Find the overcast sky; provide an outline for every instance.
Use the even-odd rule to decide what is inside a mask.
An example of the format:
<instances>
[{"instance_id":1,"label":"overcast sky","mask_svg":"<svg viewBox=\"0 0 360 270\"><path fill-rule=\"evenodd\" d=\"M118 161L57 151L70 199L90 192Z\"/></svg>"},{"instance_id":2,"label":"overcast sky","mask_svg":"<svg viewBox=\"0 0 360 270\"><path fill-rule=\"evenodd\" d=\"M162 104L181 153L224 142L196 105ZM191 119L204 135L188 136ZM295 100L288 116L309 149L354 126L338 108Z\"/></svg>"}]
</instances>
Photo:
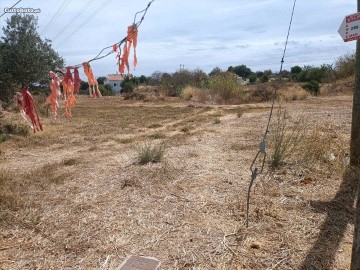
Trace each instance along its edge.
<instances>
[{"instance_id":1,"label":"overcast sky","mask_svg":"<svg viewBox=\"0 0 360 270\"><path fill-rule=\"evenodd\" d=\"M138 66L132 73L137 76L150 75L155 71L174 72L182 65L189 69L201 68L208 73L215 67L226 69L230 66L245 64L254 71L270 69L277 73L279 69L293 4L292 0L154 0L139 30L139 37L137 50ZM50 0L22 0L16 7L40 9L40 13L36 14L39 19L39 31L42 37L53 40L53 46L66 61L67 65L79 64L94 57L101 49L117 42L126 36L127 26L132 23L136 12L145 8L150 0ZM355 42L344 43L337 31L344 17L356 12L356 0L297 0L284 68L288 70L293 66L332 64L340 55L355 51ZM103 59L91 63L96 77L117 72L115 53ZM18 0L0 0L1 14L10 7ZM5 26L5 20L12 15L7 14L0 18L0 27Z\"/></svg>"}]
</instances>

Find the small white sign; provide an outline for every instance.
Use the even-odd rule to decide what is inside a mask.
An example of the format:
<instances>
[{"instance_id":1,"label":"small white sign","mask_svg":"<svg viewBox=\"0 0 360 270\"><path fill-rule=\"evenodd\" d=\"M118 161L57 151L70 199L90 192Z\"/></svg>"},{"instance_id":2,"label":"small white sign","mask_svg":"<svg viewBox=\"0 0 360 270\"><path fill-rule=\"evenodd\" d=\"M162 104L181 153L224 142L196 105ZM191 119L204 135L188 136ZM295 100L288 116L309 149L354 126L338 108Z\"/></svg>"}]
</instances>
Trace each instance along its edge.
<instances>
[{"instance_id":1,"label":"small white sign","mask_svg":"<svg viewBox=\"0 0 360 270\"><path fill-rule=\"evenodd\" d=\"M352 14L345 17L338 31L338 32L345 42L347 42L360 39L360 13L354 13L356 14Z\"/></svg>"}]
</instances>

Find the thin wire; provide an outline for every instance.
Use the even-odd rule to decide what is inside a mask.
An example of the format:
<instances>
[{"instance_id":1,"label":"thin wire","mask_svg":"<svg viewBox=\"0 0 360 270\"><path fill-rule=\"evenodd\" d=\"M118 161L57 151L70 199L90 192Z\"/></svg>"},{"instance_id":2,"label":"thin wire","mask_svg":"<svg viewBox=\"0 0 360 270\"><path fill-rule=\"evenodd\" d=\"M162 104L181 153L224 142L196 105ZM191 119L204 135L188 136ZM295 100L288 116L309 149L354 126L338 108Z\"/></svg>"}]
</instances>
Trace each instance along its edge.
<instances>
[{"instance_id":1,"label":"thin wire","mask_svg":"<svg viewBox=\"0 0 360 270\"><path fill-rule=\"evenodd\" d=\"M113 0L108 0L104 2L102 6L97 9L89 16L73 31L60 42L58 43L56 47L58 47L68 40L70 38L83 27L92 19L102 10Z\"/></svg>"},{"instance_id":2,"label":"thin wire","mask_svg":"<svg viewBox=\"0 0 360 270\"><path fill-rule=\"evenodd\" d=\"M45 34L48 31L52 24L53 23L57 20L62 13L68 5L70 2L70 0L64 0L60 7L59 7L57 11L51 19L44 28L40 34L41 35Z\"/></svg>"},{"instance_id":3,"label":"thin wire","mask_svg":"<svg viewBox=\"0 0 360 270\"><path fill-rule=\"evenodd\" d=\"M248 227L249 217L250 195L251 189L254 182L259 174L262 173L265 164L266 158L266 139L267 135L269 132L269 128L271 121L273 113L273 111L276 99L277 90L275 87L274 94L272 100L272 104L266 129L263 137L261 142L259 146L259 149L250 167L251 175L251 180L249 185L247 197L246 216L246 227ZM278 78L279 82L281 79L281 74L283 66L285 56L287 48L288 41L291 28L296 4L296 0L294 0L294 3L288 30L284 49L283 54L281 61L280 72L279 70ZM254 168L255 163L257 160L260 154L263 154L263 158L261 168L259 172L257 167Z\"/></svg>"},{"instance_id":4,"label":"thin wire","mask_svg":"<svg viewBox=\"0 0 360 270\"><path fill-rule=\"evenodd\" d=\"M283 69L283 65L286 52L289 38L289 36L292 24L294 12L296 4L296 0L294 0L294 2L291 17L287 34L287 36L284 49L282 58L281 63L280 70L278 74L279 77L278 78L279 82L281 79L281 73ZM265 139L269 130L269 128L271 121L273 113L273 111L276 99L277 92L277 88L275 88L274 95L272 101L272 105L271 110L269 116L268 123L265 131L264 138Z\"/></svg>"},{"instance_id":5,"label":"thin wire","mask_svg":"<svg viewBox=\"0 0 360 270\"><path fill-rule=\"evenodd\" d=\"M53 42L58 39L61 35L65 34L65 33L66 29L67 29L76 22L78 21L81 16L91 5L96 0L88 0L85 4L73 18L69 20L69 21L63 28L65 31L61 30L55 37L52 41Z\"/></svg>"},{"instance_id":6,"label":"thin wire","mask_svg":"<svg viewBox=\"0 0 360 270\"><path fill-rule=\"evenodd\" d=\"M88 62L90 62L102 59L115 52L112 48L116 45L120 50L121 51L120 45L121 46L127 39L127 37L124 37L122 40L112 45L108 46L104 48L93 58L87 61ZM140 26L143 21L148 10L151 5L155 0L153 0L149 2L147 8L141 11L135 13L134 24L136 24L138 29L139 25ZM136 23L136 18L137 14L142 13L143 11L144 13L140 21ZM108 49L111 48L111 51L107 52L105 55L101 56L100 55L106 50ZM81 65L83 64L78 64L74 66L77 67L83 66Z\"/></svg>"},{"instance_id":7,"label":"thin wire","mask_svg":"<svg viewBox=\"0 0 360 270\"><path fill-rule=\"evenodd\" d=\"M10 9L14 7L20 2L23 0L20 0L14 4ZM5 12L1 15L0 16L0 17L4 16L7 12Z\"/></svg>"}]
</instances>

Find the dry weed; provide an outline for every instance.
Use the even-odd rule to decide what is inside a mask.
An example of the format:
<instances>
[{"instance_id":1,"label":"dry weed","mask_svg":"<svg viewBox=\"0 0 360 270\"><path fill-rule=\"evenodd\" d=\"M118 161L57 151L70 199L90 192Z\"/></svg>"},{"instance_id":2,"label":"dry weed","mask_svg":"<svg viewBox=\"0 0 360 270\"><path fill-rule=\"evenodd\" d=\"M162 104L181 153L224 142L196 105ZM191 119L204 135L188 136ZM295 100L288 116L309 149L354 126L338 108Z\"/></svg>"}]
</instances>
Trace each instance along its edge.
<instances>
[{"instance_id":1,"label":"dry weed","mask_svg":"<svg viewBox=\"0 0 360 270\"><path fill-rule=\"evenodd\" d=\"M191 86L188 86L182 91L181 96L184 100L189 101L193 101L201 103L205 103L208 101L210 101L210 96L208 91L203 89L196 88Z\"/></svg>"},{"instance_id":2,"label":"dry weed","mask_svg":"<svg viewBox=\"0 0 360 270\"><path fill-rule=\"evenodd\" d=\"M303 100L310 96L309 92L306 91L300 87L289 87L288 89L280 91L279 94L279 98L284 101L286 102L299 100Z\"/></svg>"}]
</instances>

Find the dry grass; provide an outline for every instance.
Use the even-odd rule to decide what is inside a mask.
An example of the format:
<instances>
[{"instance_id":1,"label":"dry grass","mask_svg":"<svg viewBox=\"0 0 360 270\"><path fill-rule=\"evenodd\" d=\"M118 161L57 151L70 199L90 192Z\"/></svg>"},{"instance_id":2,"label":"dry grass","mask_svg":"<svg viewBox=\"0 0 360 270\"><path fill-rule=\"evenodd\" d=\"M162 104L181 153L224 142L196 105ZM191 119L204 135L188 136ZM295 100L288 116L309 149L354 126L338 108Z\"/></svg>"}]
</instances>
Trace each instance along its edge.
<instances>
[{"instance_id":1,"label":"dry grass","mask_svg":"<svg viewBox=\"0 0 360 270\"><path fill-rule=\"evenodd\" d=\"M284 101L287 102L292 101L303 100L309 97L310 96L309 92L305 91L304 89L299 86L290 86L288 89L282 90L279 92L279 98Z\"/></svg>"},{"instance_id":2,"label":"dry grass","mask_svg":"<svg viewBox=\"0 0 360 270\"><path fill-rule=\"evenodd\" d=\"M188 86L182 91L181 96L185 101L192 101L201 103L205 103L210 101L212 99L208 90L200 89L190 86Z\"/></svg>"},{"instance_id":3,"label":"dry grass","mask_svg":"<svg viewBox=\"0 0 360 270\"><path fill-rule=\"evenodd\" d=\"M258 178L251 197L250 228L243 227L246 188L250 177L249 168L268 117L268 103L244 106L198 107L174 102L165 104L125 101L118 97L95 99L80 97L73 112L74 116L69 122L60 114L57 122L43 117L44 131L25 138L15 137L1 144L2 152L0 169L0 269L116 269L128 254L153 256L162 261L162 269L300 269L310 252L318 269L348 269L352 238L351 211L350 201L353 195L347 184L351 175L343 175L350 129L351 100L348 96L332 98L312 98L287 105L289 126L295 125L298 118L306 112L305 118L310 127L301 150L290 156L277 170L268 170ZM166 143L166 156L162 161L138 166L136 143L155 146ZM154 123L162 125L155 130L146 127ZM213 125L217 117L221 117L221 124ZM187 133L180 130L185 127L192 127ZM316 246L319 239L324 248ZM335 240L339 242L338 246L332 245ZM18 118L14 113L9 119ZM312 247L319 248L312 253Z\"/></svg>"}]
</instances>

